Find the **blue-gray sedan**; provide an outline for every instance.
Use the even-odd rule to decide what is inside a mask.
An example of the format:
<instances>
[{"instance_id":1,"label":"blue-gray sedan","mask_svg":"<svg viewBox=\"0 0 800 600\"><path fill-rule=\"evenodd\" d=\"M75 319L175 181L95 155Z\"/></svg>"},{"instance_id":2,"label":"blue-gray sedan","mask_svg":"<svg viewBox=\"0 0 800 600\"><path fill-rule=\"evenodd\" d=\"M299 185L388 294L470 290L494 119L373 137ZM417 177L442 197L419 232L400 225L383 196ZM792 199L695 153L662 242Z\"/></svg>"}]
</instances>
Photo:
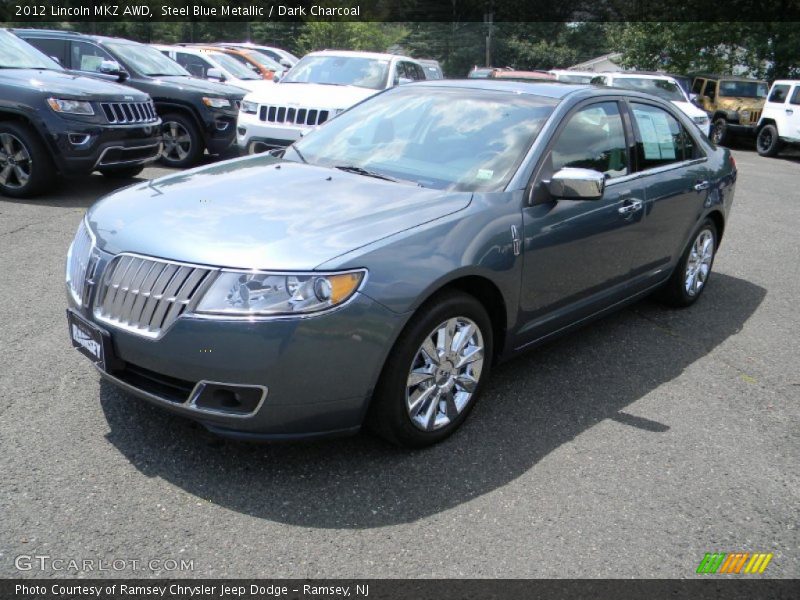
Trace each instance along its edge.
<instances>
[{"instance_id":1,"label":"blue-gray sedan","mask_svg":"<svg viewBox=\"0 0 800 600\"><path fill-rule=\"evenodd\" d=\"M91 359L103 377L133 394L198 421L216 433L242 439L286 439L352 433L366 423L389 440L413 447L439 442L460 426L486 385L492 365L653 292L677 307L692 305L706 288L734 195L737 167L727 150L714 147L680 111L656 97L629 91L560 84L487 81L439 81L401 86L361 103L281 152L227 161L131 186L102 199L88 211L70 248L67 264L68 317L73 345ZM283 119L301 118L292 107L278 107Z\"/></svg>"}]
</instances>

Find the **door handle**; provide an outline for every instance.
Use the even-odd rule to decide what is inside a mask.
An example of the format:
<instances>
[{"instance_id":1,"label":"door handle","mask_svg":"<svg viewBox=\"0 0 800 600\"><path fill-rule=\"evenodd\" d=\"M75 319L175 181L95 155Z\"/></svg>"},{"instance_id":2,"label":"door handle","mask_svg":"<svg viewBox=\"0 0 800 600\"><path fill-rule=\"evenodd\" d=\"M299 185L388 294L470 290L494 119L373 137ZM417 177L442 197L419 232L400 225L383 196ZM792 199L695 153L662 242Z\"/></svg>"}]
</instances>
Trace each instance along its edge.
<instances>
[{"instance_id":1,"label":"door handle","mask_svg":"<svg viewBox=\"0 0 800 600\"><path fill-rule=\"evenodd\" d=\"M793 115L793 109L785 109L785 111L786 113L791 115L792 113Z\"/></svg>"},{"instance_id":2,"label":"door handle","mask_svg":"<svg viewBox=\"0 0 800 600\"><path fill-rule=\"evenodd\" d=\"M702 191L710 188L712 184L708 181L698 181L694 186L694 190L697 191Z\"/></svg>"},{"instance_id":3,"label":"door handle","mask_svg":"<svg viewBox=\"0 0 800 600\"><path fill-rule=\"evenodd\" d=\"M627 216L632 214L642 209L643 203L641 200L635 199L630 200L626 200L625 204L618 209L619 214Z\"/></svg>"}]
</instances>

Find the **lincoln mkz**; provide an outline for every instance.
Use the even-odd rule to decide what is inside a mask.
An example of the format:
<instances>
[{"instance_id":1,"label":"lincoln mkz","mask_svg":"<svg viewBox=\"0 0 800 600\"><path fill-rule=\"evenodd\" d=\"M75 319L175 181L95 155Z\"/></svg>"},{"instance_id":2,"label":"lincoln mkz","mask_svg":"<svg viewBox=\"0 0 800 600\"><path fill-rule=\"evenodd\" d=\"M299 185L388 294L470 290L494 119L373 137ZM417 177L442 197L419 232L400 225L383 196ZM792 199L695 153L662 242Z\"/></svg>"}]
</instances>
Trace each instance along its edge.
<instances>
[{"instance_id":1,"label":"lincoln mkz","mask_svg":"<svg viewBox=\"0 0 800 600\"><path fill-rule=\"evenodd\" d=\"M728 150L715 147L672 103L637 92L580 85L469 80L415 83L387 90L348 110L283 150L227 161L137 184L107 196L88 210L69 250L66 274L69 328L73 344L93 361L102 378L169 411L197 420L214 433L240 439L292 439L352 433L367 425L394 443L418 448L444 439L462 424L488 382L492 365L652 293L681 308L695 303L706 288L735 191L736 165Z\"/></svg>"}]
</instances>

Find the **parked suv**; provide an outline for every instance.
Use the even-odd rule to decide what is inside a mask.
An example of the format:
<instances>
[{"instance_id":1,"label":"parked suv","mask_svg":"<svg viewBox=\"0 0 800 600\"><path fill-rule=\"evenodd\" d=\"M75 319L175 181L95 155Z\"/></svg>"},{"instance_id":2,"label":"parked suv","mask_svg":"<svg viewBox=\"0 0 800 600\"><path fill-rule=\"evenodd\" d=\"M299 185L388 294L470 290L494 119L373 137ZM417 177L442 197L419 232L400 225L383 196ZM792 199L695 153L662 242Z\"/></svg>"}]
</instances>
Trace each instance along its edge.
<instances>
[{"instance_id":1,"label":"parked suv","mask_svg":"<svg viewBox=\"0 0 800 600\"><path fill-rule=\"evenodd\" d=\"M161 151L160 121L151 100L146 94L122 85L70 74L54 61L5 30L0 30L0 194L16 197L31 197L45 190L57 174L83 174L97 170L107 176L130 177L138 174L146 163L157 159Z\"/></svg>"},{"instance_id":2,"label":"parked suv","mask_svg":"<svg viewBox=\"0 0 800 600\"><path fill-rule=\"evenodd\" d=\"M57 58L67 69L101 78L121 81L150 95L163 122L164 147L162 157L164 163L172 167L188 167L198 162L205 149L211 154L219 154L228 148L235 139L235 126L238 107L245 91L235 87L194 78L182 67L152 47L124 39L84 35L79 33L47 30L17 29L16 34L48 55Z\"/></svg>"},{"instance_id":3,"label":"parked suv","mask_svg":"<svg viewBox=\"0 0 800 600\"><path fill-rule=\"evenodd\" d=\"M763 156L776 156L785 144L800 144L800 80L778 80L773 83L764 106L762 116L758 123L758 131L756 145L758 153Z\"/></svg>"},{"instance_id":4,"label":"parked suv","mask_svg":"<svg viewBox=\"0 0 800 600\"><path fill-rule=\"evenodd\" d=\"M424 70L418 62L403 56L376 53L344 51L322 51L308 54L290 70L282 80L265 92L254 92L248 95L242 105L237 128L237 140L240 150L251 154L273 148L287 146L312 129L346 109L379 92L399 84L427 79Z\"/></svg>"},{"instance_id":5,"label":"parked suv","mask_svg":"<svg viewBox=\"0 0 800 600\"><path fill-rule=\"evenodd\" d=\"M766 82L747 78L711 75L700 75L695 77L691 92L698 95L698 102L712 120L710 139L717 144L725 144L732 134L755 135L768 87Z\"/></svg>"},{"instance_id":6,"label":"parked suv","mask_svg":"<svg viewBox=\"0 0 800 600\"><path fill-rule=\"evenodd\" d=\"M194 77L227 83L248 91L264 90L273 85L272 81L264 79L221 48L208 48L183 46L153 45L159 51L182 66Z\"/></svg>"}]
</instances>

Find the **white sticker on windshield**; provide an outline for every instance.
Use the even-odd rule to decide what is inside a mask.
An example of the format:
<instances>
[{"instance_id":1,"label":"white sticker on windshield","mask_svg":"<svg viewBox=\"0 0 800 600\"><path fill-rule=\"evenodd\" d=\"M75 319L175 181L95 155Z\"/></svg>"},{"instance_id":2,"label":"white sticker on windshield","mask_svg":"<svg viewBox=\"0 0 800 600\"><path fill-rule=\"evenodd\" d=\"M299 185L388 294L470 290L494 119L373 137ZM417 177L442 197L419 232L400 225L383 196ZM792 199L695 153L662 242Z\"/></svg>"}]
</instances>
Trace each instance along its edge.
<instances>
[{"instance_id":1,"label":"white sticker on windshield","mask_svg":"<svg viewBox=\"0 0 800 600\"><path fill-rule=\"evenodd\" d=\"M493 176L493 170L485 169L479 169L476 176L476 180L490 180Z\"/></svg>"}]
</instances>

